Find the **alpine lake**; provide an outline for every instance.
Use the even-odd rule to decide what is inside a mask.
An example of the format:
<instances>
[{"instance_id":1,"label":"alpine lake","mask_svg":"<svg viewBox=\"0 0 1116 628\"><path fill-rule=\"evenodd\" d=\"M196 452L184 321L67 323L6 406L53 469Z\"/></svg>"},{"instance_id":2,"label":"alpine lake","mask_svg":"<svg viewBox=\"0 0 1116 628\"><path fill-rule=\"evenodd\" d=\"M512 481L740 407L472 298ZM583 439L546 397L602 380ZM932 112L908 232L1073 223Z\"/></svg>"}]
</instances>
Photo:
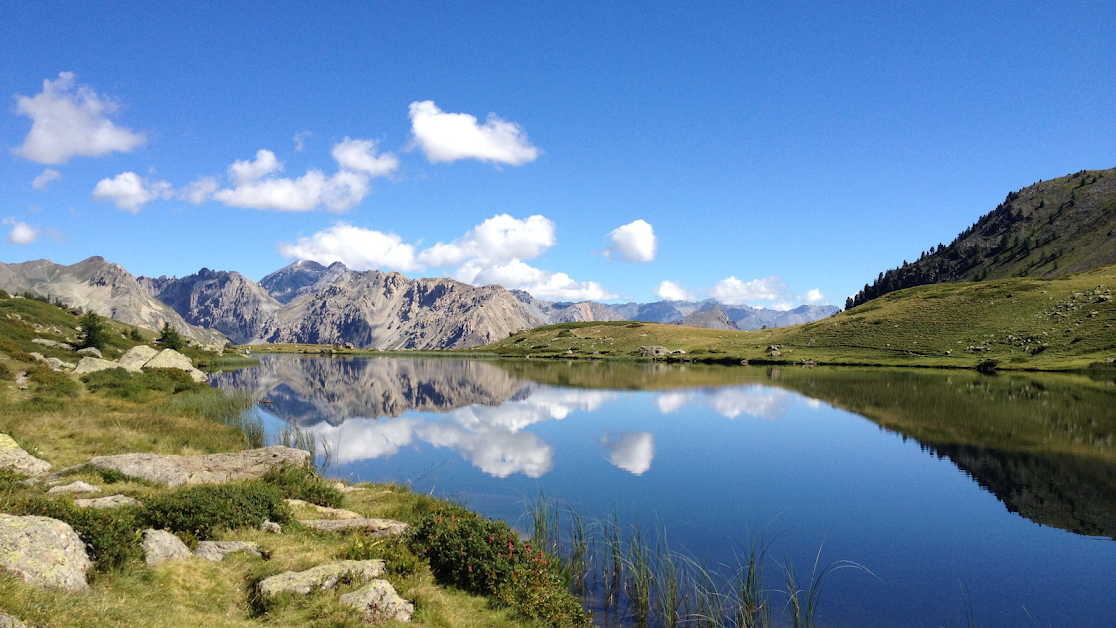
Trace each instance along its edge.
<instances>
[{"instance_id":1,"label":"alpine lake","mask_svg":"<svg viewBox=\"0 0 1116 628\"><path fill-rule=\"evenodd\" d=\"M393 482L462 503L486 516L503 519L526 536L533 529L529 509L545 503L566 547L576 516L580 518L593 564L607 564L606 537L619 531L621 550L635 538L660 558L670 555L681 573L703 574L705 595L689 594L680 610L714 618L733 597L734 574L753 546L767 549L761 573L772 625L792 625L785 568L794 566L804 603L813 573L822 586L814 620L824 627L1116 626L1116 374L1085 375L837 368L762 368L650 363L315 357L264 354L259 365L214 376L214 386L251 395L270 435L295 426L314 435L326 474L355 482ZM588 567L582 597L598 625L636 625L631 601L607 598L608 568ZM652 579L651 592L665 582L660 569Z\"/></svg>"}]
</instances>

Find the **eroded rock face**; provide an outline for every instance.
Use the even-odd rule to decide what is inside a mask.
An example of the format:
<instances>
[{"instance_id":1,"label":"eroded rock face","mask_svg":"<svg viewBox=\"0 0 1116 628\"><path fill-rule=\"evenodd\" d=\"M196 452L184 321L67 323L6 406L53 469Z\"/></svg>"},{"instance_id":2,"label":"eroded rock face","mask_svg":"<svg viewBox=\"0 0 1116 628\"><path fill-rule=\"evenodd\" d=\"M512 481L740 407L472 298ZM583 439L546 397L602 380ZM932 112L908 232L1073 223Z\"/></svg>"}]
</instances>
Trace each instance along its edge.
<instances>
[{"instance_id":1,"label":"eroded rock face","mask_svg":"<svg viewBox=\"0 0 1116 628\"><path fill-rule=\"evenodd\" d=\"M13 573L32 585L45 588L57 588L83 592L88 589L85 574L92 564L78 535L68 524L51 518L34 516L17 516L0 514L0 568Z\"/></svg>"},{"instance_id":2,"label":"eroded rock face","mask_svg":"<svg viewBox=\"0 0 1116 628\"><path fill-rule=\"evenodd\" d=\"M0 434L0 468L4 468L33 477L38 477L46 474L51 469L51 464L29 454L24 450L9 436L5 434Z\"/></svg>"},{"instance_id":3,"label":"eroded rock face","mask_svg":"<svg viewBox=\"0 0 1116 628\"><path fill-rule=\"evenodd\" d=\"M374 537L380 537L400 534L406 531L409 527L406 523L388 519L364 518L349 519L300 520L299 524L325 531L358 530L367 535Z\"/></svg>"},{"instance_id":4,"label":"eroded rock face","mask_svg":"<svg viewBox=\"0 0 1116 628\"><path fill-rule=\"evenodd\" d=\"M164 530L146 529L144 533L144 540L142 545L145 555L145 561L148 566L153 566L169 560L182 560L190 557L191 553L188 547L175 535Z\"/></svg>"},{"instance_id":5,"label":"eroded rock face","mask_svg":"<svg viewBox=\"0 0 1116 628\"><path fill-rule=\"evenodd\" d=\"M164 349L154 357L143 365L143 368L171 368L183 370L189 373L195 382L203 382L207 381L206 374L195 368L189 358L172 349Z\"/></svg>"},{"instance_id":6,"label":"eroded rock face","mask_svg":"<svg viewBox=\"0 0 1116 628\"><path fill-rule=\"evenodd\" d=\"M227 554L242 551L251 553L258 557L262 557L258 543L238 541L203 541L198 543L198 547L195 551L195 555L204 559L216 562L222 561Z\"/></svg>"},{"instance_id":7,"label":"eroded rock face","mask_svg":"<svg viewBox=\"0 0 1116 628\"><path fill-rule=\"evenodd\" d=\"M379 576L384 572L385 564L383 560L367 560L361 561L343 560L317 566L300 572L290 571L267 578L258 584L258 592L265 597L283 593L306 594L319 589L332 589L344 577L366 582Z\"/></svg>"},{"instance_id":8,"label":"eroded rock face","mask_svg":"<svg viewBox=\"0 0 1116 628\"><path fill-rule=\"evenodd\" d=\"M262 476L273 467L285 463L302 466L310 455L304 450L280 446L273 446L233 453L192 456L180 456L137 453L95 457L81 466L117 471L128 477L142 479L175 487L185 484L223 484L231 481L252 479Z\"/></svg>"},{"instance_id":9,"label":"eroded rock face","mask_svg":"<svg viewBox=\"0 0 1116 628\"><path fill-rule=\"evenodd\" d=\"M123 368L131 372L139 372L142 367L159 353L157 350L147 345L138 345L133 347L123 354L119 359L118 365Z\"/></svg>"},{"instance_id":10,"label":"eroded rock face","mask_svg":"<svg viewBox=\"0 0 1116 628\"><path fill-rule=\"evenodd\" d=\"M343 604L354 607L363 612L365 620L371 623L379 623L391 620L406 622L411 620L414 610L413 604L400 597L392 585L386 580L377 579L372 581L365 587L339 597L339 601Z\"/></svg>"}]
</instances>

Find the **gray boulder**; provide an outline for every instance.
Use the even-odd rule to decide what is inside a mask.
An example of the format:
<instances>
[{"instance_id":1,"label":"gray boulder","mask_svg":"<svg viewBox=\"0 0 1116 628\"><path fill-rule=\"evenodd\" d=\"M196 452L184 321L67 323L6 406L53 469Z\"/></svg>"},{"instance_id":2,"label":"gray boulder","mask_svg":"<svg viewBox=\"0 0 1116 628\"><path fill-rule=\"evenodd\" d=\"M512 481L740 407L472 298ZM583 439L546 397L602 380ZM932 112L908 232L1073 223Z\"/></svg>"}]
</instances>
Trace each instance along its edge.
<instances>
[{"instance_id":1,"label":"gray boulder","mask_svg":"<svg viewBox=\"0 0 1116 628\"><path fill-rule=\"evenodd\" d=\"M146 529L144 533L144 540L142 545L145 555L145 561L148 566L153 566L169 560L180 560L188 558L192 555L188 547L175 535L164 530Z\"/></svg>"},{"instance_id":2,"label":"gray boulder","mask_svg":"<svg viewBox=\"0 0 1116 628\"><path fill-rule=\"evenodd\" d=\"M641 357L655 357L668 355L672 352L663 346L641 346L639 349L639 353Z\"/></svg>"},{"instance_id":3,"label":"gray boulder","mask_svg":"<svg viewBox=\"0 0 1116 628\"><path fill-rule=\"evenodd\" d=\"M401 534L409 528L409 524L389 519L363 518L351 519L300 520L299 524L325 531L359 531L369 536L376 537L388 536Z\"/></svg>"},{"instance_id":4,"label":"gray boulder","mask_svg":"<svg viewBox=\"0 0 1116 628\"><path fill-rule=\"evenodd\" d=\"M11 572L37 587L84 591L88 589L85 574L92 564L78 535L68 524L51 518L34 516L21 517L0 513L0 569Z\"/></svg>"},{"instance_id":5,"label":"gray boulder","mask_svg":"<svg viewBox=\"0 0 1116 628\"><path fill-rule=\"evenodd\" d=\"M195 382L207 382L207 377L203 372L195 368L189 358L172 349L164 349L142 366L145 368L171 368L183 370L190 374Z\"/></svg>"},{"instance_id":6,"label":"gray boulder","mask_svg":"<svg viewBox=\"0 0 1116 628\"><path fill-rule=\"evenodd\" d=\"M79 507L87 508L104 509L116 508L126 506L141 506L140 502L131 497L120 495L115 495L98 498L75 499L74 504Z\"/></svg>"},{"instance_id":7,"label":"gray boulder","mask_svg":"<svg viewBox=\"0 0 1116 628\"><path fill-rule=\"evenodd\" d=\"M117 471L128 477L142 479L175 487L185 484L223 484L231 481L252 479L262 476L273 467L285 463L301 467L310 455L304 450L280 446L274 446L234 453L187 456L161 455L142 453L122 454L92 458L83 465L64 470L55 475L84 467Z\"/></svg>"},{"instance_id":8,"label":"gray boulder","mask_svg":"<svg viewBox=\"0 0 1116 628\"><path fill-rule=\"evenodd\" d=\"M66 350L73 350L73 346L64 342L60 342L42 338L36 338L32 340L32 342L41 346Z\"/></svg>"},{"instance_id":9,"label":"gray boulder","mask_svg":"<svg viewBox=\"0 0 1116 628\"><path fill-rule=\"evenodd\" d=\"M78 375L96 372L109 369L120 368L120 364L116 362L95 357L87 357L82 358L75 369L74 373Z\"/></svg>"},{"instance_id":10,"label":"gray boulder","mask_svg":"<svg viewBox=\"0 0 1116 628\"><path fill-rule=\"evenodd\" d=\"M95 486L79 480L69 484L60 486L56 486L49 489L47 493L93 493L100 492L101 489Z\"/></svg>"},{"instance_id":11,"label":"gray boulder","mask_svg":"<svg viewBox=\"0 0 1116 628\"><path fill-rule=\"evenodd\" d=\"M119 359L119 366L131 372L139 372L144 365L158 354L158 351L147 345L138 345L125 352Z\"/></svg>"},{"instance_id":12,"label":"gray boulder","mask_svg":"<svg viewBox=\"0 0 1116 628\"><path fill-rule=\"evenodd\" d=\"M51 464L29 454L24 450L9 436L5 434L0 434L0 468L9 469L18 473L34 477L45 475L51 469Z\"/></svg>"},{"instance_id":13,"label":"gray boulder","mask_svg":"<svg viewBox=\"0 0 1116 628\"><path fill-rule=\"evenodd\" d=\"M266 533L273 534L282 534L282 528L280 524L269 520L265 520L261 525L261 531Z\"/></svg>"},{"instance_id":14,"label":"gray boulder","mask_svg":"<svg viewBox=\"0 0 1116 628\"><path fill-rule=\"evenodd\" d=\"M414 610L413 604L403 599L388 581L380 579L372 580L365 587L339 597L339 602L356 608L362 612L365 620L371 623L380 623L392 620L410 623Z\"/></svg>"},{"instance_id":15,"label":"gray boulder","mask_svg":"<svg viewBox=\"0 0 1116 628\"><path fill-rule=\"evenodd\" d=\"M320 565L300 572L288 571L265 579L257 585L259 594L265 597L283 593L308 594L313 590L333 588L344 578L366 582L379 576L384 572L385 564L383 560L365 560L361 561L343 560Z\"/></svg>"},{"instance_id":16,"label":"gray boulder","mask_svg":"<svg viewBox=\"0 0 1116 628\"><path fill-rule=\"evenodd\" d=\"M78 354L91 357L98 358L103 358L101 351L94 347L87 347L77 351Z\"/></svg>"},{"instance_id":17,"label":"gray boulder","mask_svg":"<svg viewBox=\"0 0 1116 628\"><path fill-rule=\"evenodd\" d=\"M295 499L287 499L286 501L289 506L297 508L299 507L312 509L316 512L324 516L328 519L340 520L353 519L359 519L363 516L355 512L350 510L327 507L314 504L301 500Z\"/></svg>"},{"instance_id":18,"label":"gray boulder","mask_svg":"<svg viewBox=\"0 0 1116 628\"><path fill-rule=\"evenodd\" d=\"M227 554L242 551L251 553L258 557L262 557L258 543L238 541L203 541L198 543L198 546L194 553L197 557L216 562L222 561Z\"/></svg>"},{"instance_id":19,"label":"gray boulder","mask_svg":"<svg viewBox=\"0 0 1116 628\"><path fill-rule=\"evenodd\" d=\"M0 628L28 628L27 625L22 622L18 619L9 615L0 612Z\"/></svg>"}]
</instances>

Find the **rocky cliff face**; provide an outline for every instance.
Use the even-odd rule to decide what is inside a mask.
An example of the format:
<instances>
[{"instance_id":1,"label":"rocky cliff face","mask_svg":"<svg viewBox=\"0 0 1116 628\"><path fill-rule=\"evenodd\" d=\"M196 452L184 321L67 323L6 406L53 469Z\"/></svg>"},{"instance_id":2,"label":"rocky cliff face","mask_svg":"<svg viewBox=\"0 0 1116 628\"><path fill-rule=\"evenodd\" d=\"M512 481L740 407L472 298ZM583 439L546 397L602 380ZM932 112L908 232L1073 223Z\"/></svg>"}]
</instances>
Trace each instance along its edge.
<instances>
[{"instance_id":1,"label":"rocky cliff face","mask_svg":"<svg viewBox=\"0 0 1116 628\"><path fill-rule=\"evenodd\" d=\"M327 285L348 270L342 262L336 262L327 267L313 261L299 260L286 267L268 275L260 281L259 285L265 289L270 296L280 303L285 304L304 294L315 292L317 288Z\"/></svg>"},{"instance_id":2,"label":"rocky cliff face","mask_svg":"<svg viewBox=\"0 0 1116 628\"><path fill-rule=\"evenodd\" d=\"M716 305L707 310L694 312L688 315L684 318L676 323L683 326L699 327L713 329L735 330L739 332L739 328L720 305Z\"/></svg>"},{"instance_id":3,"label":"rocky cliff face","mask_svg":"<svg viewBox=\"0 0 1116 628\"><path fill-rule=\"evenodd\" d=\"M140 277L140 283L157 298L180 314L188 323L217 330L229 337L234 343L246 343L259 336L283 306L280 302L271 297L264 288L236 272L214 271L204 268L198 273L181 278L169 278L165 276L157 278Z\"/></svg>"},{"instance_id":4,"label":"rocky cliff face","mask_svg":"<svg viewBox=\"0 0 1116 628\"><path fill-rule=\"evenodd\" d=\"M130 274L117 264L108 262L100 257L91 257L76 264L65 266L44 259L15 264L0 264L0 288L14 294L28 291L58 299L73 307L92 310L98 314L128 324L155 330L161 329L166 321L187 337L205 343L223 344L226 339L220 332L188 324L176 311L154 297Z\"/></svg>"}]
</instances>

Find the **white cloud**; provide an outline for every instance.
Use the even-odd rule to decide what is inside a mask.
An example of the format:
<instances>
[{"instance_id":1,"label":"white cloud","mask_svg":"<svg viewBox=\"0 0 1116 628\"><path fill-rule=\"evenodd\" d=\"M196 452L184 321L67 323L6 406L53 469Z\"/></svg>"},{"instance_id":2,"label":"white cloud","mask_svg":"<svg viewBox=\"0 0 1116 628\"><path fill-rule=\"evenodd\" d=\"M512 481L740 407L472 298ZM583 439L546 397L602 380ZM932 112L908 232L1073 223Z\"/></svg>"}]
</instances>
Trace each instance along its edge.
<instances>
[{"instance_id":1,"label":"white cloud","mask_svg":"<svg viewBox=\"0 0 1116 628\"><path fill-rule=\"evenodd\" d=\"M403 243L401 237L392 233L385 233L337 222L331 227L307 237L301 237L294 243L281 243L278 248L280 254L287 259L313 260L325 265L338 261L355 270L365 270L379 268L391 268L403 271L419 270L423 267L415 261L415 250L413 245Z\"/></svg>"},{"instance_id":2,"label":"white cloud","mask_svg":"<svg viewBox=\"0 0 1116 628\"><path fill-rule=\"evenodd\" d=\"M333 453L338 463L342 464L395 455L401 447L409 445L413 439L413 430L421 421L405 418L376 420L364 419L352 419L344 421L340 426L333 426L325 422L320 423L310 428L316 435L319 441L334 444Z\"/></svg>"},{"instance_id":3,"label":"white cloud","mask_svg":"<svg viewBox=\"0 0 1116 628\"><path fill-rule=\"evenodd\" d=\"M476 432L468 432L456 426L437 423L420 426L414 431L418 437L436 447L454 448L464 458L486 473L501 479L515 473L521 473L531 478L541 477L553 467L553 449L536 435L529 432L512 432L501 429L482 429Z\"/></svg>"},{"instance_id":4,"label":"white cloud","mask_svg":"<svg viewBox=\"0 0 1116 628\"><path fill-rule=\"evenodd\" d=\"M53 169L47 168L31 182L32 189L41 190L46 190L50 182L60 179L62 176L60 172Z\"/></svg>"},{"instance_id":5,"label":"white cloud","mask_svg":"<svg viewBox=\"0 0 1116 628\"><path fill-rule=\"evenodd\" d=\"M98 182L93 191L94 198L101 202L113 202L117 208L134 213L138 212L143 205L158 198L170 198L174 193L170 184L165 181L149 181L133 172L124 172L111 179L106 178Z\"/></svg>"},{"instance_id":6,"label":"white cloud","mask_svg":"<svg viewBox=\"0 0 1116 628\"><path fill-rule=\"evenodd\" d=\"M228 167L229 177L237 187L252 183L269 174L283 171L283 164L279 162L273 152L265 149L257 151L255 160L238 160Z\"/></svg>"},{"instance_id":7,"label":"white cloud","mask_svg":"<svg viewBox=\"0 0 1116 628\"><path fill-rule=\"evenodd\" d=\"M146 141L145 135L113 124L107 116L119 108L112 99L98 95L88 86L76 84L73 72L61 72L56 81L44 80L42 92L32 97L16 95L16 113L32 118L32 127L22 146L12 149L14 153L32 161L45 164L61 164L76 156L96 157L113 152L129 152Z\"/></svg>"},{"instance_id":8,"label":"white cloud","mask_svg":"<svg viewBox=\"0 0 1116 628\"><path fill-rule=\"evenodd\" d=\"M750 301L780 301L784 302L791 297L788 287L781 279L775 276L744 282L732 276L716 283L709 291L709 296L723 303L733 305L742 305Z\"/></svg>"},{"instance_id":9,"label":"white cloud","mask_svg":"<svg viewBox=\"0 0 1116 628\"><path fill-rule=\"evenodd\" d=\"M825 295L817 288L808 291L803 300L804 303L812 305L825 301Z\"/></svg>"},{"instance_id":10,"label":"white cloud","mask_svg":"<svg viewBox=\"0 0 1116 628\"><path fill-rule=\"evenodd\" d=\"M412 102L408 108L416 143L431 162L451 162L461 159L474 159L518 166L536 159L540 153L539 149L531 145L526 134L518 124L501 119L491 112L483 125L478 125L477 117L462 113L446 113L439 109L432 100Z\"/></svg>"},{"instance_id":11,"label":"white cloud","mask_svg":"<svg viewBox=\"0 0 1116 628\"><path fill-rule=\"evenodd\" d=\"M400 163L397 157L389 152L377 156L375 152L376 140L353 140L346 136L344 140L334 146L331 153L342 169L362 172L372 177L385 176L398 168Z\"/></svg>"},{"instance_id":12,"label":"white cloud","mask_svg":"<svg viewBox=\"0 0 1116 628\"><path fill-rule=\"evenodd\" d=\"M651 262L656 258L657 242L652 225L641 219L612 230L609 235L613 243L603 251L609 258L617 256L626 261L640 263Z\"/></svg>"},{"instance_id":13,"label":"white cloud","mask_svg":"<svg viewBox=\"0 0 1116 628\"><path fill-rule=\"evenodd\" d=\"M542 215L533 215L524 220L517 219L507 214L500 214L487 219L460 238L448 244L438 243L422 252L419 257L420 261L431 266L458 266L470 258L481 267L489 266L514 260L532 259L540 255L556 243L555 224Z\"/></svg>"},{"instance_id":14,"label":"white cloud","mask_svg":"<svg viewBox=\"0 0 1116 628\"><path fill-rule=\"evenodd\" d=\"M26 245L38 240L43 231L26 223L17 220L13 217L7 217L0 224L11 225L12 227L6 239L7 244Z\"/></svg>"},{"instance_id":15,"label":"white cloud","mask_svg":"<svg viewBox=\"0 0 1116 628\"><path fill-rule=\"evenodd\" d=\"M463 265L458 271L466 276L472 274L472 279L467 281L458 276L458 279L474 285L485 285L498 284L509 289L522 289L540 299L560 301L608 300L617 298L617 295L595 282L576 282L565 273L541 270L533 267L519 260L513 260L507 263L486 268L474 273L470 264Z\"/></svg>"},{"instance_id":16,"label":"white cloud","mask_svg":"<svg viewBox=\"0 0 1116 628\"><path fill-rule=\"evenodd\" d=\"M680 284L669 280L663 280L656 288L653 293L655 297L661 300L674 301L690 301L695 300L695 295Z\"/></svg>"},{"instance_id":17,"label":"white cloud","mask_svg":"<svg viewBox=\"0 0 1116 628\"><path fill-rule=\"evenodd\" d=\"M731 420L745 414L769 420L776 420L786 412L790 393L780 389L754 385L743 385L670 392L659 395L656 399L656 403L661 413L666 414L672 413L687 405L700 404Z\"/></svg>"},{"instance_id":18,"label":"white cloud","mask_svg":"<svg viewBox=\"0 0 1116 628\"><path fill-rule=\"evenodd\" d=\"M219 187L217 180L212 177L202 177L187 185L182 189L179 196L184 199L196 205L200 205L212 197Z\"/></svg>"},{"instance_id":19,"label":"white cloud","mask_svg":"<svg viewBox=\"0 0 1116 628\"><path fill-rule=\"evenodd\" d=\"M294 148L296 152L300 152L304 149L305 145L305 140L309 138L313 134L308 131L300 131L295 134L292 139L295 145Z\"/></svg>"},{"instance_id":20,"label":"white cloud","mask_svg":"<svg viewBox=\"0 0 1116 628\"><path fill-rule=\"evenodd\" d=\"M642 431L631 431L620 434L618 438L614 438L609 435L601 439L601 443L610 450L609 460L612 464L637 476L641 475L650 469L655 452L654 436L650 433Z\"/></svg>"}]
</instances>

